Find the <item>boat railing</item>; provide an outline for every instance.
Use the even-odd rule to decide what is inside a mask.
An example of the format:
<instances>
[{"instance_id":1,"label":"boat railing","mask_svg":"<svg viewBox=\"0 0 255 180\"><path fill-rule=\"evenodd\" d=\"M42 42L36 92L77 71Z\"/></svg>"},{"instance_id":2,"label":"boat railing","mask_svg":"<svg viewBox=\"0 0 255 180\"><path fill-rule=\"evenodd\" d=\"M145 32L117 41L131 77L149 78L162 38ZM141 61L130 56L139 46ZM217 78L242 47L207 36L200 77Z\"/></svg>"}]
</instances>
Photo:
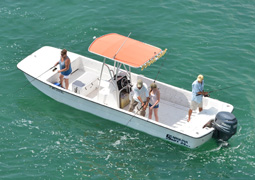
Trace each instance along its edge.
<instances>
[{"instance_id":1,"label":"boat railing","mask_svg":"<svg viewBox=\"0 0 255 180\"><path fill-rule=\"evenodd\" d=\"M116 83L113 83L114 77L114 72L111 68L110 70L110 67L106 64L103 65L106 66L109 72L111 79L110 77L110 82L113 84L117 91L118 88Z\"/></svg>"},{"instance_id":2,"label":"boat railing","mask_svg":"<svg viewBox=\"0 0 255 180\"><path fill-rule=\"evenodd\" d=\"M110 69L110 67L106 64L104 64L107 68L111 77L111 79L113 79L114 73L114 71Z\"/></svg>"}]
</instances>

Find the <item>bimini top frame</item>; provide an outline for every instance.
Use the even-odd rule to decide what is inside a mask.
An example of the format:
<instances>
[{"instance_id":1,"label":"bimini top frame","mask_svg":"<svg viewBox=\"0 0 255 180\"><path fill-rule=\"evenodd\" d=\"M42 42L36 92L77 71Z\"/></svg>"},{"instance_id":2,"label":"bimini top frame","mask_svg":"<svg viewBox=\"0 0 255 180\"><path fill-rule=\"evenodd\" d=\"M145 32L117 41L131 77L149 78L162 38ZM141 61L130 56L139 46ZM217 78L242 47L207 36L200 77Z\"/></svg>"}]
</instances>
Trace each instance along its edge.
<instances>
[{"instance_id":1,"label":"bimini top frame","mask_svg":"<svg viewBox=\"0 0 255 180\"><path fill-rule=\"evenodd\" d=\"M120 91L118 91L117 82L117 78L120 71L120 68L122 64L127 72L128 78L131 83L131 77L130 70L131 72L131 67L138 68L140 67L142 70L146 68L163 56L166 53L167 49L163 51L159 48L139 41L129 38L131 32L128 37L120 35L115 33L110 33L112 34L107 34L95 39L89 47L88 51L98 55L104 57L104 61L101 69L99 87L101 82L103 70L105 65L106 58L110 59L114 61L114 69L116 77L114 80L116 85L117 95L116 93L117 99L117 104L119 108L119 97ZM128 69L126 65L130 67Z\"/></svg>"},{"instance_id":2,"label":"bimini top frame","mask_svg":"<svg viewBox=\"0 0 255 180\"><path fill-rule=\"evenodd\" d=\"M110 33L112 34L107 34L100 37L94 40L90 46L88 50L90 52L121 63L127 65L131 67L137 68L141 67L143 69L142 70L157 60L164 55L167 49L163 51L159 48L139 41L132 39L131 38L114 33Z\"/></svg>"}]
</instances>

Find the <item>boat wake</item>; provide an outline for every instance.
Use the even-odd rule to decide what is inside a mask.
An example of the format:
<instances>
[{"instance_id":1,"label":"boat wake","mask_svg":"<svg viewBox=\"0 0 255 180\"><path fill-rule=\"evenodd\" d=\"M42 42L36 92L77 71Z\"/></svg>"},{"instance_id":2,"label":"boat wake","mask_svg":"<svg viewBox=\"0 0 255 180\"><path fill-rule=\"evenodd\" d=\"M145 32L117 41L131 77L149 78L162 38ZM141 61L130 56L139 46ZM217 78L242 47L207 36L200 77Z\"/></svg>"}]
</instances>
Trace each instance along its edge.
<instances>
[{"instance_id":1,"label":"boat wake","mask_svg":"<svg viewBox=\"0 0 255 180\"><path fill-rule=\"evenodd\" d=\"M213 152L221 150L222 148L226 148L229 147L229 143L226 141L224 141L220 139L221 140L218 140L219 147L218 145L218 147L208 151L209 152Z\"/></svg>"},{"instance_id":2,"label":"boat wake","mask_svg":"<svg viewBox=\"0 0 255 180\"><path fill-rule=\"evenodd\" d=\"M220 145L216 148L208 151L209 152L213 152L221 150L223 148L229 148L238 149L241 145L240 143L238 146L234 147L230 146L230 144L226 141L224 141L220 139L219 141L218 139L218 144Z\"/></svg>"},{"instance_id":3,"label":"boat wake","mask_svg":"<svg viewBox=\"0 0 255 180\"><path fill-rule=\"evenodd\" d=\"M218 142L220 145L220 147L226 148L229 147L229 143L228 142L221 139L219 139Z\"/></svg>"}]
</instances>

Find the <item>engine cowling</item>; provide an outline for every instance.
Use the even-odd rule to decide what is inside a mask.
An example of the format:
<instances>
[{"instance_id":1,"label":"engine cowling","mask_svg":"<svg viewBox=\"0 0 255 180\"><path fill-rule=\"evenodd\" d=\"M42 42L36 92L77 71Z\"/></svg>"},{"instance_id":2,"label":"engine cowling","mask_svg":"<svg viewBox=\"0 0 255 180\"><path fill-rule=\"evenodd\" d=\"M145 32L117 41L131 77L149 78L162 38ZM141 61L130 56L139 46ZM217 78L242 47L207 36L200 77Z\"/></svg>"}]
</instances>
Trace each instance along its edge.
<instances>
[{"instance_id":1,"label":"engine cowling","mask_svg":"<svg viewBox=\"0 0 255 180\"><path fill-rule=\"evenodd\" d=\"M224 140L222 141L226 141L229 139L236 133L237 129L237 123L238 123L236 118L232 113L226 112L219 112L216 116L214 121L213 126L215 129L213 136L214 138Z\"/></svg>"}]
</instances>

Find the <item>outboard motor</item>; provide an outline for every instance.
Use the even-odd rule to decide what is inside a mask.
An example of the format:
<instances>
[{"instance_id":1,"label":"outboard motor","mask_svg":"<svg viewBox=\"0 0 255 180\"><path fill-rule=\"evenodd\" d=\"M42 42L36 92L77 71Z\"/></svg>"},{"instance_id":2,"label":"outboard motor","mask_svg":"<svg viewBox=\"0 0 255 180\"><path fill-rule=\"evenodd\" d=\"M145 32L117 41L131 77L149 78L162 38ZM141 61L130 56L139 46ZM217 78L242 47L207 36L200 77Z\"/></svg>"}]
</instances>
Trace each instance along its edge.
<instances>
[{"instance_id":1,"label":"outboard motor","mask_svg":"<svg viewBox=\"0 0 255 180\"><path fill-rule=\"evenodd\" d=\"M213 137L217 139L222 139L220 140L226 141L229 139L236 133L237 129L237 120L235 116L231 113L227 112L219 112L216 116L214 121L213 126L215 129L214 134L213 132Z\"/></svg>"}]
</instances>

